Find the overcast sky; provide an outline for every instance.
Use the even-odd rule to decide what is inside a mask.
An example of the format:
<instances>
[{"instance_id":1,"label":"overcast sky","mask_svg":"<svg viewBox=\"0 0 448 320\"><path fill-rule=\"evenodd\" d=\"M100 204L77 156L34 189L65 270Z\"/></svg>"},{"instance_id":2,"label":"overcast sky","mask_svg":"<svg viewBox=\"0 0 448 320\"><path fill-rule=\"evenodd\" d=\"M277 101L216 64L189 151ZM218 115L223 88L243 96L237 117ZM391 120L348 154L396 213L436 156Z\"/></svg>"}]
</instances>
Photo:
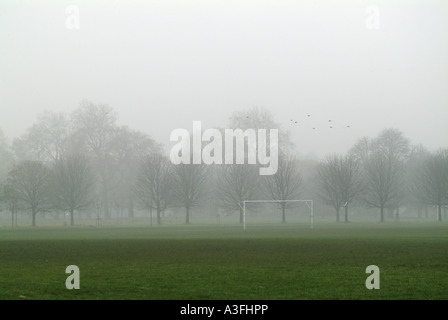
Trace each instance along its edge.
<instances>
[{"instance_id":1,"label":"overcast sky","mask_svg":"<svg viewBox=\"0 0 448 320\"><path fill-rule=\"evenodd\" d=\"M168 145L170 132L177 128L191 129L193 120L202 120L203 128L224 127L233 111L258 106L269 109L277 121L290 131L298 152L303 155L313 154L319 157L336 152L344 153L361 136L375 137L385 127L399 128L413 143L422 143L431 150L448 146L448 4L444 1L292 1L274 0L258 1L230 0L186 1L117 1L95 0L52 1L0 0L0 129L11 139L24 133L40 113L46 110L72 112L83 99L109 104L118 112L120 123L147 133L160 142ZM79 8L79 30L73 23L73 11L65 12L69 4ZM327 125L330 118L333 123L333 130ZM291 124L291 119L297 120L299 125Z\"/></svg>"}]
</instances>

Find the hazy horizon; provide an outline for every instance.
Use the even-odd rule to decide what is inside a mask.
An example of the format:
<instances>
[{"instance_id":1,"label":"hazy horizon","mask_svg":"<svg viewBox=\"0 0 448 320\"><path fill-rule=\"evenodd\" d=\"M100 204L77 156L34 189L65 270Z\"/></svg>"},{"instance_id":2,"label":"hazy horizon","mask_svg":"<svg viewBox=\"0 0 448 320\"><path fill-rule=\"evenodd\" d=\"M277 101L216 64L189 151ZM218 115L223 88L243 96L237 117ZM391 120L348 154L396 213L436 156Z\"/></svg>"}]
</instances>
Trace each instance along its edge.
<instances>
[{"instance_id":1,"label":"hazy horizon","mask_svg":"<svg viewBox=\"0 0 448 320\"><path fill-rule=\"evenodd\" d=\"M374 137L385 128L397 128L414 144L422 144L431 150L447 146L448 127L447 123L448 47L447 5L440 1L415 2L391 1L361 1L354 4L343 2L306 1L299 3L292 1L97 1L1 1L0 9L0 128L9 139L23 135L45 110L69 113L77 108L82 99L107 104L118 112L118 123L146 133L159 142L168 145L171 131L178 128L191 129L194 120L202 121L203 129L225 127L233 112L259 106L269 110L280 125L288 130L299 154L321 157L331 153L344 153L362 136ZM66 26L69 4L79 7L79 29L72 30ZM372 17L367 8L372 5L379 10L379 29L369 29L365 22ZM327 121L331 119L334 127L330 129Z\"/></svg>"}]
</instances>

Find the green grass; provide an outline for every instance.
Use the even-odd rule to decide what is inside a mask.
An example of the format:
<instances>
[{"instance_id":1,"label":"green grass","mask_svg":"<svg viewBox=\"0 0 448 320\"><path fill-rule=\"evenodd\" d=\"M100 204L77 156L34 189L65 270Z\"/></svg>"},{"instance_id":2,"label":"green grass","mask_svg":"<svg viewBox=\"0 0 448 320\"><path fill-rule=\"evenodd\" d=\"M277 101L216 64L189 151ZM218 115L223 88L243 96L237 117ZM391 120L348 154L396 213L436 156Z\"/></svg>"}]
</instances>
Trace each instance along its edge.
<instances>
[{"instance_id":1,"label":"green grass","mask_svg":"<svg viewBox=\"0 0 448 320\"><path fill-rule=\"evenodd\" d=\"M250 225L244 232L240 226L172 225L145 227L139 226L94 228L90 227L24 227L13 230L6 228L0 229L0 299L244 299L448 299L448 224L435 222L417 223L385 223L322 223L311 229L306 225ZM81 290L67 290L65 268L73 264L80 268ZM380 290L369 290L365 288L366 267L373 264L380 268Z\"/></svg>"}]
</instances>

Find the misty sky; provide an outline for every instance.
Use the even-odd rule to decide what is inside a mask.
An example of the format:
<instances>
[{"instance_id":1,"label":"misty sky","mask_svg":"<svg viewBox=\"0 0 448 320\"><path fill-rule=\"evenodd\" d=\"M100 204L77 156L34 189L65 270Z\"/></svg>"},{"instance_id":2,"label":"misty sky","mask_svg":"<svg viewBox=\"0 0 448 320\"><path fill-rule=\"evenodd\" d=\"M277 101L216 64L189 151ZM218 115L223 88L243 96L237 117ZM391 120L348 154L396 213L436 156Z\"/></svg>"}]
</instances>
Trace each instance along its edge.
<instances>
[{"instance_id":1,"label":"misty sky","mask_svg":"<svg viewBox=\"0 0 448 320\"><path fill-rule=\"evenodd\" d=\"M366 136L373 137L386 127L398 128L414 143L422 143L431 150L448 146L448 3L441 1L273 1L216 0L200 1L123 1L90 0L80 1L11 1L0 0L0 129L11 139L24 133L44 110L71 112L85 99L108 104L118 112L119 123L147 133L160 142L168 145L170 132L177 128L191 129L193 120L202 120L203 128L224 127L233 111L258 106L269 109L277 121L290 131L299 154L322 156L336 152L344 153L359 137ZM77 5L80 11L79 30L71 30L66 26L68 5ZM373 4L379 11L379 29L369 29L365 22L372 17L366 9ZM290 119L298 120L299 125L292 125ZM335 128L327 127L330 118Z\"/></svg>"}]
</instances>

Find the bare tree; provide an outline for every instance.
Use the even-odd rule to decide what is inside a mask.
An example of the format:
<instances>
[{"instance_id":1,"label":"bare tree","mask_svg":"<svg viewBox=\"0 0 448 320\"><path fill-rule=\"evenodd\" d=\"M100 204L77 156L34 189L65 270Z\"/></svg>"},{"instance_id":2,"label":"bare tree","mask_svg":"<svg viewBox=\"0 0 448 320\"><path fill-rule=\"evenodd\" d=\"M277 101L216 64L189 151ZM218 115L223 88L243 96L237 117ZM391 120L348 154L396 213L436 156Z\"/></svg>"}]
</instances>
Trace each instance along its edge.
<instances>
[{"instance_id":1,"label":"bare tree","mask_svg":"<svg viewBox=\"0 0 448 320\"><path fill-rule=\"evenodd\" d=\"M282 223L286 223L286 209L290 207L291 203L284 202L283 200L297 200L300 197L302 185L302 180L297 165L295 157L283 154L279 158L278 169L275 175L267 176L265 181L268 192L272 200L282 200L278 204L282 212Z\"/></svg>"},{"instance_id":2,"label":"bare tree","mask_svg":"<svg viewBox=\"0 0 448 320\"><path fill-rule=\"evenodd\" d=\"M113 160L116 165L117 171L115 179L115 186L111 192L115 200L122 200L119 206L124 205L127 209L129 219L134 217L135 184L138 174L138 165L145 156L157 152L161 152L161 146L154 141L151 137L141 132L132 130L123 126L117 128L113 139L110 145L110 153Z\"/></svg>"},{"instance_id":3,"label":"bare tree","mask_svg":"<svg viewBox=\"0 0 448 320\"><path fill-rule=\"evenodd\" d=\"M369 156L369 158L365 164L366 192L364 198L365 203L370 207L379 208L380 210L380 221L384 223L384 209L395 205L401 195L400 190L400 184L404 183L401 179L403 170L403 163L396 161L392 161L384 154L380 152L377 152Z\"/></svg>"},{"instance_id":4,"label":"bare tree","mask_svg":"<svg viewBox=\"0 0 448 320\"><path fill-rule=\"evenodd\" d=\"M372 150L372 141L367 137L363 137L357 140L357 141L349 151L348 153L350 157L359 162L364 163L368 159L370 154Z\"/></svg>"},{"instance_id":5,"label":"bare tree","mask_svg":"<svg viewBox=\"0 0 448 320\"><path fill-rule=\"evenodd\" d=\"M170 162L165 156L156 153L145 157L140 167L138 178L135 188L136 194L144 205L151 210L154 209L157 213L157 223L161 225L161 213L173 202L173 180L174 182L172 165Z\"/></svg>"},{"instance_id":6,"label":"bare tree","mask_svg":"<svg viewBox=\"0 0 448 320\"><path fill-rule=\"evenodd\" d=\"M320 198L325 204L333 206L336 212L336 222L340 222L340 210L344 202L343 196L339 189L338 180L339 176L338 167L338 159L335 155L335 157L328 157L324 162L319 164L316 169L316 173L317 191Z\"/></svg>"},{"instance_id":7,"label":"bare tree","mask_svg":"<svg viewBox=\"0 0 448 320\"><path fill-rule=\"evenodd\" d=\"M256 165L240 164L224 165L220 167L217 175L218 177L217 189L220 205L222 208L228 211L239 210L240 214L240 223L243 223L243 214L242 201L253 199L257 191L258 187L257 183L258 179L258 169Z\"/></svg>"},{"instance_id":8,"label":"bare tree","mask_svg":"<svg viewBox=\"0 0 448 320\"><path fill-rule=\"evenodd\" d=\"M49 208L50 199L49 178L50 171L45 165L37 161L25 161L19 164L18 164L9 172L7 184L12 188L14 196L20 201L24 203L31 211L32 217L32 226L36 226L36 214Z\"/></svg>"},{"instance_id":9,"label":"bare tree","mask_svg":"<svg viewBox=\"0 0 448 320\"><path fill-rule=\"evenodd\" d=\"M235 160L232 165L226 165L218 168L216 176L217 181L216 190L217 197L221 208L229 212L237 210L240 212L240 223L243 223L243 212L242 201L247 200L254 199L257 194L261 194L261 188L263 181L258 174L259 166L254 164L236 164ZM278 148L286 152L293 146L289 136L289 132L283 130L275 120L269 111L260 107L253 107L246 110L238 111L234 112L230 118L228 124L229 128L245 130L250 129L274 129L278 130ZM271 143L277 143L277 141L271 141L270 130L267 136L266 146L257 144L257 146L251 145L249 139L245 140L244 145L244 150L255 150L262 148L270 149ZM245 154L245 163L249 163L248 158L248 154ZM256 138L259 143L257 134L256 132ZM235 149L233 151L235 158Z\"/></svg>"},{"instance_id":10,"label":"bare tree","mask_svg":"<svg viewBox=\"0 0 448 320\"><path fill-rule=\"evenodd\" d=\"M229 120L229 127L232 128L245 130L248 129L267 129L265 130L274 129L278 130L278 148L284 152L289 152L294 146L291 140L289 132L283 128L282 128L280 124L276 122L272 114L266 109L258 106L255 106L246 110L241 110L234 112L231 116ZM265 147L269 147L270 141L270 137Z\"/></svg>"},{"instance_id":11,"label":"bare tree","mask_svg":"<svg viewBox=\"0 0 448 320\"><path fill-rule=\"evenodd\" d=\"M391 128L384 130L379 134L377 138L372 141L372 150L379 152L386 156L389 161L393 160L398 161L404 161L408 158L410 150L410 144L408 139L404 137L402 133L398 130Z\"/></svg>"},{"instance_id":12,"label":"bare tree","mask_svg":"<svg viewBox=\"0 0 448 320\"><path fill-rule=\"evenodd\" d=\"M382 131L375 139L371 140L365 137L359 140L351 149L349 154L362 163L366 185L366 191L364 199L366 204L371 207L380 208L381 216L381 221L384 221L384 210L387 209L391 218L395 209L397 219L399 215L399 209L403 202L407 191L405 184L405 172L404 167L409 158L410 150L410 143L399 130L390 128Z\"/></svg>"},{"instance_id":13,"label":"bare tree","mask_svg":"<svg viewBox=\"0 0 448 320\"><path fill-rule=\"evenodd\" d=\"M33 160L42 161L47 163L59 159L66 149L70 132L69 120L66 114L47 111L39 116L36 122L29 128L25 134L20 137L15 139L12 146L17 157L22 160Z\"/></svg>"},{"instance_id":14,"label":"bare tree","mask_svg":"<svg viewBox=\"0 0 448 320\"><path fill-rule=\"evenodd\" d=\"M420 192L420 196L423 201L428 204L437 206L438 215L437 216L438 221L442 221L442 207L448 204L448 150L441 150L427 158L419 175L420 178L417 183L417 187Z\"/></svg>"},{"instance_id":15,"label":"bare tree","mask_svg":"<svg viewBox=\"0 0 448 320\"><path fill-rule=\"evenodd\" d=\"M14 164L14 158L11 152L9 144L1 129L0 130L0 183L7 179L6 178L8 173L11 169Z\"/></svg>"},{"instance_id":16,"label":"bare tree","mask_svg":"<svg viewBox=\"0 0 448 320\"><path fill-rule=\"evenodd\" d=\"M116 160L113 155L112 148L117 132L118 128L116 124L117 116L116 112L109 106L101 103L95 104L86 100L81 102L81 106L72 113L72 121L74 129L71 139L71 147L78 152L89 154L92 160L93 170L98 173L101 198L103 206L103 211L106 219L111 218L110 202L111 204L111 191L116 184L117 166Z\"/></svg>"},{"instance_id":17,"label":"bare tree","mask_svg":"<svg viewBox=\"0 0 448 320\"><path fill-rule=\"evenodd\" d=\"M11 217L12 227L16 226L17 228L17 215L20 208L19 198L14 189L10 184L6 184L1 188L0 189L0 201L6 204L7 211L8 209L11 214Z\"/></svg>"},{"instance_id":18,"label":"bare tree","mask_svg":"<svg viewBox=\"0 0 448 320\"><path fill-rule=\"evenodd\" d=\"M364 191L364 187L362 174L360 162L354 158L350 156L346 156L340 159L340 175L339 184L340 190L344 204L344 222L349 222L348 218L349 206L352 201L358 197Z\"/></svg>"},{"instance_id":19,"label":"bare tree","mask_svg":"<svg viewBox=\"0 0 448 320\"><path fill-rule=\"evenodd\" d=\"M185 221L186 225L190 223L190 209L193 207L198 205L204 197L205 193L205 189L204 189L209 170L205 165L199 164L177 164L174 168L176 187L176 198L178 199L185 209L186 216Z\"/></svg>"},{"instance_id":20,"label":"bare tree","mask_svg":"<svg viewBox=\"0 0 448 320\"><path fill-rule=\"evenodd\" d=\"M69 211L70 215L70 225L74 226L74 214L75 210L81 210L87 207L93 202L94 196L94 188L95 180L88 161L85 157L78 155L70 155L55 161L53 166L51 182L52 189L56 207L59 209Z\"/></svg>"},{"instance_id":21,"label":"bare tree","mask_svg":"<svg viewBox=\"0 0 448 320\"><path fill-rule=\"evenodd\" d=\"M352 155L343 156L335 155L328 158L318 166L316 179L317 179L320 197L325 203L333 206L336 211L336 221L339 222L339 215L341 207L345 208L344 220L348 223L348 212L349 204L362 192L362 179L359 162Z\"/></svg>"},{"instance_id":22,"label":"bare tree","mask_svg":"<svg viewBox=\"0 0 448 320\"><path fill-rule=\"evenodd\" d=\"M409 140L403 136L402 132L396 129L390 128L382 131L372 143L372 152L378 152L386 157L387 161L391 163L390 167L401 168L393 175L389 175L389 179L393 177L396 181L394 183L395 188L394 192L395 196L390 202L387 209L390 218L392 218L395 210L395 215L397 219L399 216L399 210L405 197L406 191L406 187L404 182L405 176L405 172L404 168L405 164L408 160L411 149Z\"/></svg>"},{"instance_id":23,"label":"bare tree","mask_svg":"<svg viewBox=\"0 0 448 320\"><path fill-rule=\"evenodd\" d=\"M0 202L10 211L12 220L12 226L14 226L14 218L17 213L18 204L18 200L14 193L14 191L9 184L5 184L8 174L8 173L12 168L14 164L14 159L9 146L7 139L4 135L2 130L0 128Z\"/></svg>"},{"instance_id":24,"label":"bare tree","mask_svg":"<svg viewBox=\"0 0 448 320\"><path fill-rule=\"evenodd\" d=\"M422 169L425 167L427 159L432 155L424 146L420 145L412 146L409 156L405 169L406 169L407 203L410 208L415 208L417 211L417 217L421 219L423 211L424 209L427 217L428 213L428 204L424 201L421 194L422 190L420 187L421 183Z\"/></svg>"}]
</instances>

